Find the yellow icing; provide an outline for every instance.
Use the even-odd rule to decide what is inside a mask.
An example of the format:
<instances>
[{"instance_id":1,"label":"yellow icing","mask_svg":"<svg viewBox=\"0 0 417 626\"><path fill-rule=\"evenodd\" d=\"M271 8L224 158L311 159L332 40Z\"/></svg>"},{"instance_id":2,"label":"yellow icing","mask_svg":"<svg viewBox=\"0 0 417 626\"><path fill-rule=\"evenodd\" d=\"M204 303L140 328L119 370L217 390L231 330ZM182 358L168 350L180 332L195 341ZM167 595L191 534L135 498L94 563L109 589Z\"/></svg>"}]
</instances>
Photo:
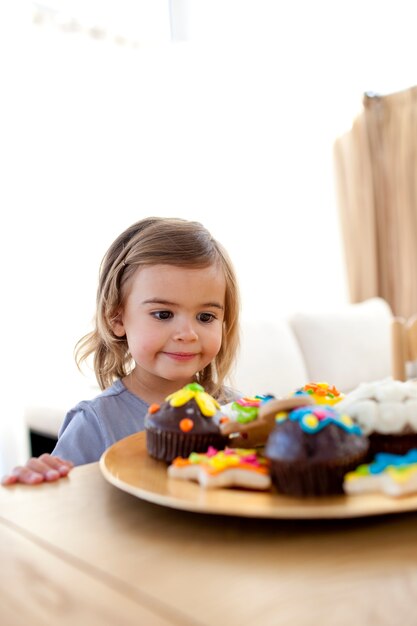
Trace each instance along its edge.
<instances>
[{"instance_id":1,"label":"yellow icing","mask_svg":"<svg viewBox=\"0 0 417 626\"><path fill-rule=\"evenodd\" d=\"M203 415L210 417L214 415L220 407L216 400L206 392L195 392L195 399Z\"/></svg>"},{"instance_id":2,"label":"yellow icing","mask_svg":"<svg viewBox=\"0 0 417 626\"><path fill-rule=\"evenodd\" d=\"M177 407L181 406L185 404L195 396L195 392L189 389L183 388L166 397L172 407Z\"/></svg>"},{"instance_id":3,"label":"yellow icing","mask_svg":"<svg viewBox=\"0 0 417 626\"><path fill-rule=\"evenodd\" d=\"M235 468L239 468L262 473L267 473L268 462L263 458L259 457L254 450L237 448L231 453L229 448L228 454L224 451L217 451L215 455L211 456L201 453L193 453L186 459L178 457L173 461L173 465L180 467L184 467L187 465L202 465L207 472L214 475L228 469ZM256 456L256 464L251 462L245 460L255 454Z\"/></svg>"},{"instance_id":4,"label":"yellow icing","mask_svg":"<svg viewBox=\"0 0 417 626\"><path fill-rule=\"evenodd\" d=\"M174 407L178 407L182 406L194 398L202 414L207 417L213 417L220 408L219 403L214 398L204 391L196 390L187 386L167 396L166 400L169 401L170 405Z\"/></svg>"},{"instance_id":5,"label":"yellow icing","mask_svg":"<svg viewBox=\"0 0 417 626\"><path fill-rule=\"evenodd\" d=\"M289 412L282 411L280 412L279 412L275 415L275 419L277 422L281 422L287 419L288 413Z\"/></svg>"},{"instance_id":6,"label":"yellow icing","mask_svg":"<svg viewBox=\"0 0 417 626\"><path fill-rule=\"evenodd\" d=\"M303 419L306 425L313 429L317 427L319 421L316 416L315 416L312 414L307 414Z\"/></svg>"},{"instance_id":7,"label":"yellow icing","mask_svg":"<svg viewBox=\"0 0 417 626\"><path fill-rule=\"evenodd\" d=\"M340 421L343 423L347 426L349 427L353 425L353 421L352 420L347 414L343 414L342 416L341 414Z\"/></svg>"},{"instance_id":8,"label":"yellow icing","mask_svg":"<svg viewBox=\"0 0 417 626\"><path fill-rule=\"evenodd\" d=\"M394 466L388 466L386 470L387 474L389 475L391 479L398 483L404 483L408 481L412 475L417 472L417 464L413 464L406 467L399 468Z\"/></svg>"}]
</instances>

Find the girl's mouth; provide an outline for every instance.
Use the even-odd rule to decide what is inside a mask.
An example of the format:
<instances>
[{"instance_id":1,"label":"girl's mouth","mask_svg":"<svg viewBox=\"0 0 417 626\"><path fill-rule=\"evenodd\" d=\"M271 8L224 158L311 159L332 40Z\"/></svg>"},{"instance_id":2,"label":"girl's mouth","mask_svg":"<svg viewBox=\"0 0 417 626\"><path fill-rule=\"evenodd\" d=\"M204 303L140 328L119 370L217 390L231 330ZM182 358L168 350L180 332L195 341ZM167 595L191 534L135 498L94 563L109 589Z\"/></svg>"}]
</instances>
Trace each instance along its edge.
<instances>
[{"instance_id":1,"label":"girl's mouth","mask_svg":"<svg viewBox=\"0 0 417 626\"><path fill-rule=\"evenodd\" d=\"M189 361L196 357L196 353L175 352L164 352L165 355L174 360L181 361Z\"/></svg>"}]
</instances>

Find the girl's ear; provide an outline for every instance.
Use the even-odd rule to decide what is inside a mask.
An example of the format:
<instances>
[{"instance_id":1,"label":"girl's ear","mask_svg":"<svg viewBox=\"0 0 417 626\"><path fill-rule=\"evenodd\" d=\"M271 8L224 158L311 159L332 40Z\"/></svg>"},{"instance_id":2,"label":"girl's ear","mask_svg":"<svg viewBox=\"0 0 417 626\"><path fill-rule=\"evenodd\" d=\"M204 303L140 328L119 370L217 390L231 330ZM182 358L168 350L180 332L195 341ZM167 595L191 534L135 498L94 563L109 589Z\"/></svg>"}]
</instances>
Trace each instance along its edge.
<instances>
[{"instance_id":1,"label":"girl's ear","mask_svg":"<svg viewBox=\"0 0 417 626\"><path fill-rule=\"evenodd\" d=\"M126 333L124 328L122 312L120 310L115 317L111 320L111 327L114 334L118 337L124 337Z\"/></svg>"}]
</instances>

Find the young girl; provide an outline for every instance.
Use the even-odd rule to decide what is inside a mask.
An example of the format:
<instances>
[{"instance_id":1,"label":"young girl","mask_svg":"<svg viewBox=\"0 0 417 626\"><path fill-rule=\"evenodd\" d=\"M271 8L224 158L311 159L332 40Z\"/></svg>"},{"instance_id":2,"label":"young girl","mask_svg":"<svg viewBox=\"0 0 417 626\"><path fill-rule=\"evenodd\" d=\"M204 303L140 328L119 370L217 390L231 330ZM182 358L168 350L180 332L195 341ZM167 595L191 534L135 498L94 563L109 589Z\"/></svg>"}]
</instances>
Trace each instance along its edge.
<instances>
[{"instance_id":1,"label":"young girl","mask_svg":"<svg viewBox=\"0 0 417 626\"><path fill-rule=\"evenodd\" d=\"M226 251L200 223L170 218L146 218L134 224L120 235L110 247L101 264L97 297L95 329L77 343L76 356L78 365L93 354L95 374L103 392L93 400L81 402L66 415L54 452L29 460L25 466L15 468L11 474L3 479L3 484L22 482L29 484L55 480L68 474L71 466L97 461L105 449L120 439L143 429L145 414L150 403L161 403L166 396L192 381L198 381L206 391L224 403L233 399L234 394L223 385L232 366L238 345L239 296L235 274Z\"/></svg>"}]
</instances>

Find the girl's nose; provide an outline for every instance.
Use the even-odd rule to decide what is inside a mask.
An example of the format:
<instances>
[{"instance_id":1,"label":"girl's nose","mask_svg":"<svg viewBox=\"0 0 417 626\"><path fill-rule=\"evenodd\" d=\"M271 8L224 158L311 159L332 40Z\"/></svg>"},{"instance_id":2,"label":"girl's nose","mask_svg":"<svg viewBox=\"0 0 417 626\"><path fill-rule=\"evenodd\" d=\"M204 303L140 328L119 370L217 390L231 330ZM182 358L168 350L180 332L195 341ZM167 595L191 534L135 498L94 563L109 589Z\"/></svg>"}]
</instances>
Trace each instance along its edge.
<instances>
[{"instance_id":1,"label":"girl's nose","mask_svg":"<svg viewBox=\"0 0 417 626\"><path fill-rule=\"evenodd\" d=\"M174 334L174 339L181 341L196 341L198 338L198 334L196 329L192 323L188 322L183 322L178 325Z\"/></svg>"}]
</instances>

